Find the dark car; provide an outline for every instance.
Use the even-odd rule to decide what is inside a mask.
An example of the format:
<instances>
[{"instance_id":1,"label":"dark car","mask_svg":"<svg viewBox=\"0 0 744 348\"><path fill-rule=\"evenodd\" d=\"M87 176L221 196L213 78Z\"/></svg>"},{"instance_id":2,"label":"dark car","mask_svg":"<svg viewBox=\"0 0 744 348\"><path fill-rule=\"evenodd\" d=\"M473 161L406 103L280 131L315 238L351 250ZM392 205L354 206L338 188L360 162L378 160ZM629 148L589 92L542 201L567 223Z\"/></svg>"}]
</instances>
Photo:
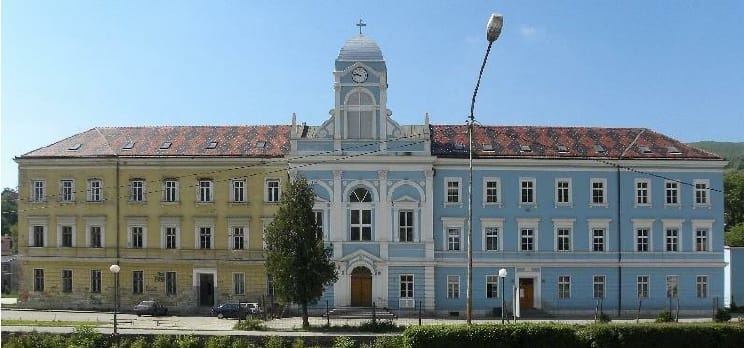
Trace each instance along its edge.
<instances>
[{"instance_id":1,"label":"dark car","mask_svg":"<svg viewBox=\"0 0 744 348\"><path fill-rule=\"evenodd\" d=\"M212 315L216 315L218 319L229 318L235 318L242 319L250 316L250 314L245 307L238 303L222 303L212 308Z\"/></svg>"},{"instance_id":2,"label":"dark car","mask_svg":"<svg viewBox=\"0 0 744 348\"><path fill-rule=\"evenodd\" d=\"M134 306L134 311L137 316L146 315L158 316L159 315L167 315L168 311L167 307L166 307L158 302L153 300L145 300Z\"/></svg>"}]
</instances>

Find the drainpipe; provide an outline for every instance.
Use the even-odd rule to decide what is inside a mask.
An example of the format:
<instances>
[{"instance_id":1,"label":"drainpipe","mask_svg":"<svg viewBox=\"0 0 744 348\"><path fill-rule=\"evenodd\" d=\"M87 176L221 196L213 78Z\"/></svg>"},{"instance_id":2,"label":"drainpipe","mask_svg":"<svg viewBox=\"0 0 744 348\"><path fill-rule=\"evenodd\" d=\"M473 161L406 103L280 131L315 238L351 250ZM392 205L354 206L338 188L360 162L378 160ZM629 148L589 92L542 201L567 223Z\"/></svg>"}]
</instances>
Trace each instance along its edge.
<instances>
[{"instance_id":1,"label":"drainpipe","mask_svg":"<svg viewBox=\"0 0 744 348\"><path fill-rule=\"evenodd\" d=\"M116 170L115 177L116 175L115 184L116 189L115 191L116 213L116 245L115 243L116 251L116 260L115 264L119 265L120 263L120 210L120 177L119 158L120 157L116 156Z\"/></svg>"}]
</instances>

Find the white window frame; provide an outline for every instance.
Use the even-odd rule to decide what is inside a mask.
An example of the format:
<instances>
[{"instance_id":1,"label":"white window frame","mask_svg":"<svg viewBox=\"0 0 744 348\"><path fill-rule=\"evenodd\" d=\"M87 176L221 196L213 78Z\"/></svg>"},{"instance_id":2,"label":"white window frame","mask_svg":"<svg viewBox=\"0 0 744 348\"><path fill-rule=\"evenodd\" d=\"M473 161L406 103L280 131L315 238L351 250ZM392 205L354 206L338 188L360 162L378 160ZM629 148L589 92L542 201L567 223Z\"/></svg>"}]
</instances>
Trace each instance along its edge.
<instances>
[{"instance_id":1,"label":"white window frame","mask_svg":"<svg viewBox=\"0 0 744 348\"><path fill-rule=\"evenodd\" d=\"M482 218L480 219L482 231L482 250L488 252L496 252L504 250L503 246L504 222L504 218ZM496 245L497 249L488 249L488 238L487 231L494 228L497 229L497 241Z\"/></svg>"},{"instance_id":2,"label":"white window frame","mask_svg":"<svg viewBox=\"0 0 744 348\"><path fill-rule=\"evenodd\" d=\"M573 243L574 239L573 236L574 229L575 219L553 219L554 243L554 252L569 252L573 251ZM567 230L569 231L567 236L568 240L568 250L560 250L559 245L560 247L559 234L559 230Z\"/></svg>"},{"instance_id":3,"label":"white window frame","mask_svg":"<svg viewBox=\"0 0 744 348\"><path fill-rule=\"evenodd\" d=\"M264 184L264 203L279 203L281 196L281 180L274 178L266 178ZM274 188L274 183L276 185Z\"/></svg>"},{"instance_id":4,"label":"white window frame","mask_svg":"<svg viewBox=\"0 0 744 348\"><path fill-rule=\"evenodd\" d=\"M90 270L90 285L89 292L92 293L96 293L100 294L102 291L102 271L100 270Z\"/></svg>"},{"instance_id":5,"label":"white window frame","mask_svg":"<svg viewBox=\"0 0 744 348\"><path fill-rule=\"evenodd\" d=\"M712 252L712 238L713 224L714 220L700 219L695 219L691 221L692 228L691 230L692 252ZM706 230L706 241L704 245L706 249L700 250L698 243L698 230Z\"/></svg>"},{"instance_id":6,"label":"white window frame","mask_svg":"<svg viewBox=\"0 0 744 348\"><path fill-rule=\"evenodd\" d=\"M77 225L75 217L57 217L57 247L76 247L77 233ZM71 235L71 245L67 246L63 246L63 231L65 227L70 227Z\"/></svg>"},{"instance_id":7,"label":"white window frame","mask_svg":"<svg viewBox=\"0 0 744 348\"><path fill-rule=\"evenodd\" d=\"M180 197L179 182L176 178L167 178L163 180L163 193L162 200L163 202L172 203L179 202ZM168 186L171 185L173 186Z\"/></svg>"},{"instance_id":8,"label":"white window frame","mask_svg":"<svg viewBox=\"0 0 744 348\"><path fill-rule=\"evenodd\" d=\"M662 219L663 229L664 233L663 237L664 243L664 252L670 252L674 253L678 252L682 252L683 242L683 233L682 231L683 219ZM675 228L677 232L676 237L676 250L672 251L668 250L668 231Z\"/></svg>"},{"instance_id":9,"label":"white window frame","mask_svg":"<svg viewBox=\"0 0 744 348\"><path fill-rule=\"evenodd\" d=\"M679 298L680 275L667 275L665 284L666 294L665 298Z\"/></svg>"},{"instance_id":10,"label":"white window frame","mask_svg":"<svg viewBox=\"0 0 744 348\"><path fill-rule=\"evenodd\" d=\"M588 219L587 222L588 226L589 244L589 251L597 253L609 252L611 249L610 225L611 219ZM594 229L604 229L604 251L594 251Z\"/></svg>"},{"instance_id":11,"label":"white window frame","mask_svg":"<svg viewBox=\"0 0 744 348\"><path fill-rule=\"evenodd\" d=\"M654 219L631 219L633 226L633 236L634 252L650 252L654 251L654 247L653 242L654 231L653 227L654 223ZM640 250L638 240L639 236L638 231L642 229L646 229L648 234L647 239L647 249L649 250L643 251Z\"/></svg>"},{"instance_id":12,"label":"white window frame","mask_svg":"<svg viewBox=\"0 0 744 348\"><path fill-rule=\"evenodd\" d=\"M665 190L665 194L664 199L665 207L681 207L681 197L680 182L673 180L665 180L664 184ZM670 203L669 201L670 197L676 197L676 203ZM672 185L675 187L671 188L668 186Z\"/></svg>"},{"instance_id":13,"label":"white window frame","mask_svg":"<svg viewBox=\"0 0 744 348\"><path fill-rule=\"evenodd\" d=\"M400 283L399 292L399 299L404 300L411 299L415 299L415 275L411 274L399 274L399 285Z\"/></svg>"},{"instance_id":14,"label":"white window frame","mask_svg":"<svg viewBox=\"0 0 744 348\"><path fill-rule=\"evenodd\" d=\"M554 199L556 207L572 207L573 203L572 196L573 195L572 190L572 182L571 178L555 178L555 195ZM567 195L567 201L564 202L560 201L561 195L561 191L565 190ZM567 183L567 187L565 188L560 187L560 183Z\"/></svg>"},{"instance_id":15,"label":"white window frame","mask_svg":"<svg viewBox=\"0 0 744 348\"><path fill-rule=\"evenodd\" d=\"M174 217L162 217L160 220L160 226L161 234L160 245L161 249L176 250L180 249L181 241L181 223L180 218ZM168 229L172 229L171 228L175 230L175 248L168 248Z\"/></svg>"},{"instance_id":16,"label":"white window frame","mask_svg":"<svg viewBox=\"0 0 744 348\"><path fill-rule=\"evenodd\" d=\"M458 177L444 177L444 206L453 205L459 205L463 203L462 190L462 178ZM457 183L457 192L456 201L450 201L450 194L449 196L450 190L449 183Z\"/></svg>"},{"instance_id":17,"label":"white window frame","mask_svg":"<svg viewBox=\"0 0 744 348\"><path fill-rule=\"evenodd\" d=\"M147 229L145 225L137 224L132 225L127 226L128 245L130 249L145 249L147 242L147 235L146 231ZM140 229L141 235L141 245L135 245L135 229Z\"/></svg>"},{"instance_id":18,"label":"white window frame","mask_svg":"<svg viewBox=\"0 0 744 348\"><path fill-rule=\"evenodd\" d=\"M447 275L447 299L459 299L460 295L460 275Z\"/></svg>"},{"instance_id":19,"label":"white window frame","mask_svg":"<svg viewBox=\"0 0 744 348\"><path fill-rule=\"evenodd\" d=\"M706 275L696 275L696 297L699 298L708 298L709 292L709 287L708 276Z\"/></svg>"},{"instance_id":20,"label":"white window frame","mask_svg":"<svg viewBox=\"0 0 744 348\"><path fill-rule=\"evenodd\" d=\"M650 276L648 275L637 275L637 289L636 294L638 298L649 298L650 290Z\"/></svg>"},{"instance_id":21,"label":"white window frame","mask_svg":"<svg viewBox=\"0 0 744 348\"><path fill-rule=\"evenodd\" d=\"M519 207L526 206L533 206L537 205L537 190L536 179L533 177L520 177L518 186L519 202ZM531 196L531 200L525 200L525 193L528 193L528 196ZM524 184L531 184L527 186Z\"/></svg>"},{"instance_id":22,"label":"white window frame","mask_svg":"<svg viewBox=\"0 0 744 348\"><path fill-rule=\"evenodd\" d=\"M416 240L416 234L415 221L416 215L414 209L401 209L397 211L397 232L398 230L397 240L404 243L413 242ZM410 221L405 221L406 225L403 225L404 222L401 221L401 214L410 215L410 218L405 219ZM410 239L406 238L406 239L401 238L405 230L407 236L410 230Z\"/></svg>"},{"instance_id":23,"label":"white window frame","mask_svg":"<svg viewBox=\"0 0 744 348\"><path fill-rule=\"evenodd\" d=\"M195 220L194 227L195 245L195 249L200 250L215 250L215 236L216 232L215 228L214 219L200 218ZM202 248L201 241L201 228L210 228L209 243L209 248Z\"/></svg>"},{"instance_id":24,"label":"white window frame","mask_svg":"<svg viewBox=\"0 0 744 348\"><path fill-rule=\"evenodd\" d=\"M244 178L234 178L230 180L230 188L229 186L230 194L230 202L235 203L247 203L247 179L243 177Z\"/></svg>"},{"instance_id":25,"label":"white window frame","mask_svg":"<svg viewBox=\"0 0 744 348\"><path fill-rule=\"evenodd\" d=\"M593 293L592 299L593 298L606 298L607 292L607 280L606 275L596 274L592 276ZM601 286L602 290L601 296L597 296L597 286Z\"/></svg>"},{"instance_id":26,"label":"white window frame","mask_svg":"<svg viewBox=\"0 0 744 348\"><path fill-rule=\"evenodd\" d=\"M647 179L642 179L636 178L634 181L635 194L634 197L634 207L652 207L652 191L651 180ZM645 202L639 202L639 201L645 199ZM645 185L645 188L638 186Z\"/></svg>"},{"instance_id":27,"label":"white window frame","mask_svg":"<svg viewBox=\"0 0 744 348\"><path fill-rule=\"evenodd\" d=\"M375 122L373 116L377 107L377 103L373 95L366 88L354 88L346 95L344 103L345 128L344 139L372 139L377 133L377 122ZM355 95L359 95L355 104L352 100ZM369 102L372 104L363 104L363 102ZM369 98L369 100L361 100L364 98ZM355 122L358 118L358 124ZM359 129L352 129L357 127Z\"/></svg>"},{"instance_id":28,"label":"white window frame","mask_svg":"<svg viewBox=\"0 0 744 348\"><path fill-rule=\"evenodd\" d=\"M42 202L46 202L47 198L46 193L46 180L42 179L35 179L31 181L30 194L30 201L36 203Z\"/></svg>"},{"instance_id":29,"label":"white window frame","mask_svg":"<svg viewBox=\"0 0 744 348\"><path fill-rule=\"evenodd\" d=\"M485 281L486 287L485 291L486 293L486 298L500 298L500 289L499 276L490 274L491 275L486 275L486 279ZM495 292L495 297L494 295Z\"/></svg>"},{"instance_id":30,"label":"white window frame","mask_svg":"<svg viewBox=\"0 0 744 348\"><path fill-rule=\"evenodd\" d=\"M539 219L535 218L519 218L516 219L518 227L517 231L518 231L517 241L518 245L517 250L520 252L525 252L530 253L539 251ZM523 231L527 230L531 230L532 232L531 236L529 236L531 240L532 250L527 250L523 249L523 237L524 239Z\"/></svg>"},{"instance_id":31,"label":"white window frame","mask_svg":"<svg viewBox=\"0 0 744 348\"><path fill-rule=\"evenodd\" d=\"M197 180L197 189L196 195L197 195L196 199L197 203L214 203L214 180L210 178L202 178Z\"/></svg>"},{"instance_id":32,"label":"white window frame","mask_svg":"<svg viewBox=\"0 0 744 348\"><path fill-rule=\"evenodd\" d=\"M93 248L101 248L105 247L105 229L106 217L85 217L85 228L86 242L86 246ZM92 243L91 228L96 227L100 229L100 246L94 246Z\"/></svg>"},{"instance_id":33,"label":"white window frame","mask_svg":"<svg viewBox=\"0 0 744 348\"><path fill-rule=\"evenodd\" d=\"M129 180L129 202L147 202L146 195L146 180L139 178L134 178Z\"/></svg>"},{"instance_id":34,"label":"white window frame","mask_svg":"<svg viewBox=\"0 0 744 348\"><path fill-rule=\"evenodd\" d=\"M71 178L63 178L65 179L60 179L59 184L59 198L58 196L60 202L70 203L75 201L75 180Z\"/></svg>"},{"instance_id":35,"label":"white window frame","mask_svg":"<svg viewBox=\"0 0 744 348\"><path fill-rule=\"evenodd\" d=\"M250 223L250 218L228 218L228 245L231 250L235 251L248 250L249 248L249 237L250 231L249 227ZM236 249L236 244L235 242L237 237L235 233L237 228L242 228L242 242L243 244L241 249Z\"/></svg>"},{"instance_id":36,"label":"white window frame","mask_svg":"<svg viewBox=\"0 0 744 348\"><path fill-rule=\"evenodd\" d=\"M103 183L102 179L92 178L87 180L86 200L89 202L100 202L104 200L103 191Z\"/></svg>"},{"instance_id":37,"label":"white window frame","mask_svg":"<svg viewBox=\"0 0 744 348\"><path fill-rule=\"evenodd\" d=\"M608 196L607 178L591 178L589 185L589 207L608 207ZM594 202L595 184L601 184L601 189L600 189L602 201L598 203Z\"/></svg>"},{"instance_id":38,"label":"white window frame","mask_svg":"<svg viewBox=\"0 0 744 348\"><path fill-rule=\"evenodd\" d=\"M571 299L571 275L558 275L557 285L558 295L558 299ZM567 297L566 293L567 291Z\"/></svg>"},{"instance_id":39,"label":"white window frame","mask_svg":"<svg viewBox=\"0 0 744 348\"><path fill-rule=\"evenodd\" d=\"M484 177L483 182L482 199L484 207L489 206L500 208L502 205L502 198L501 181L499 177ZM489 190L488 185L491 183L495 183L495 188L496 192L495 196L489 194ZM495 201L489 201L490 196L491 197L495 198Z\"/></svg>"},{"instance_id":40,"label":"white window frame","mask_svg":"<svg viewBox=\"0 0 744 348\"><path fill-rule=\"evenodd\" d=\"M452 252L460 252L464 250L463 247L463 232L465 224L465 218L443 217L441 219L443 223L443 235L442 242L443 240L442 250ZM458 228L460 231L460 250L449 250L449 228Z\"/></svg>"},{"instance_id":41,"label":"white window frame","mask_svg":"<svg viewBox=\"0 0 744 348\"><path fill-rule=\"evenodd\" d=\"M352 205L349 210L349 241L364 242L368 242L374 240L374 231L373 226L375 217L374 212L369 203L357 203ZM365 223L364 220L365 212L368 212L370 218L369 223ZM352 229L358 229L358 238L355 239L352 233ZM358 223L353 223L352 218L355 214L358 215ZM365 238L365 230L369 230L369 238Z\"/></svg>"},{"instance_id":42,"label":"white window frame","mask_svg":"<svg viewBox=\"0 0 744 348\"><path fill-rule=\"evenodd\" d=\"M245 295L246 291L245 277L245 273L243 272L233 272L232 275L232 289L233 295L239 296L240 295Z\"/></svg>"},{"instance_id":43,"label":"white window frame","mask_svg":"<svg viewBox=\"0 0 744 348\"><path fill-rule=\"evenodd\" d=\"M693 198L692 196L693 207L711 207L710 186L710 180L706 179L695 179L693 182ZM699 202L698 195L706 200L703 202ZM698 188L699 185L704 185L704 188Z\"/></svg>"},{"instance_id":44,"label":"white window frame","mask_svg":"<svg viewBox=\"0 0 744 348\"><path fill-rule=\"evenodd\" d=\"M36 248L47 247L49 244L48 236L49 226L49 222L47 217L28 217L28 224L29 228L28 232L28 244L30 248ZM42 238L43 238L41 246L36 245L35 240L35 227L40 227L43 229L42 234Z\"/></svg>"}]
</instances>

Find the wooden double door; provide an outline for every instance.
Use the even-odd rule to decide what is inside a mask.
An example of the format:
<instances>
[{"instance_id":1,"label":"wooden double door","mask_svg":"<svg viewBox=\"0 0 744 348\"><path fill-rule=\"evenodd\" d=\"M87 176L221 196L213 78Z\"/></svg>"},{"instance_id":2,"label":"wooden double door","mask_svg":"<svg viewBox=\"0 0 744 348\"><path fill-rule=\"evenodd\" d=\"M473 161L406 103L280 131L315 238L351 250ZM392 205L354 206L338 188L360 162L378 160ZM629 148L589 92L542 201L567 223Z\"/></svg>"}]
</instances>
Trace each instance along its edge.
<instances>
[{"instance_id":1,"label":"wooden double door","mask_svg":"<svg viewBox=\"0 0 744 348\"><path fill-rule=\"evenodd\" d=\"M372 273L367 267L357 267L352 271L351 278L351 306L362 307L368 307L372 305Z\"/></svg>"},{"instance_id":2,"label":"wooden double door","mask_svg":"<svg viewBox=\"0 0 744 348\"><path fill-rule=\"evenodd\" d=\"M534 278L519 278L519 293L520 309L530 309L534 308Z\"/></svg>"}]
</instances>

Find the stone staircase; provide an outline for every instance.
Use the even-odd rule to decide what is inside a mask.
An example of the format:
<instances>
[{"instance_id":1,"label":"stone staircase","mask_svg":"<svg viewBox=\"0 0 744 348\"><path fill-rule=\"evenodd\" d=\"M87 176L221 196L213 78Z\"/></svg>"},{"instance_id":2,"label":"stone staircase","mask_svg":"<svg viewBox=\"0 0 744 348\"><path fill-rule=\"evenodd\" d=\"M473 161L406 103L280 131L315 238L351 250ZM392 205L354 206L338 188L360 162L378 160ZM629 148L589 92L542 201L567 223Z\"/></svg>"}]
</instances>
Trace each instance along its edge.
<instances>
[{"instance_id":1,"label":"stone staircase","mask_svg":"<svg viewBox=\"0 0 744 348\"><path fill-rule=\"evenodd\" d=\"M328 316L333 319L372 319L374 318L378 320L397 319L396 315L388 310L383 308L369 307L336 307L329 311Z\"/></svg>"}]
</instances>

